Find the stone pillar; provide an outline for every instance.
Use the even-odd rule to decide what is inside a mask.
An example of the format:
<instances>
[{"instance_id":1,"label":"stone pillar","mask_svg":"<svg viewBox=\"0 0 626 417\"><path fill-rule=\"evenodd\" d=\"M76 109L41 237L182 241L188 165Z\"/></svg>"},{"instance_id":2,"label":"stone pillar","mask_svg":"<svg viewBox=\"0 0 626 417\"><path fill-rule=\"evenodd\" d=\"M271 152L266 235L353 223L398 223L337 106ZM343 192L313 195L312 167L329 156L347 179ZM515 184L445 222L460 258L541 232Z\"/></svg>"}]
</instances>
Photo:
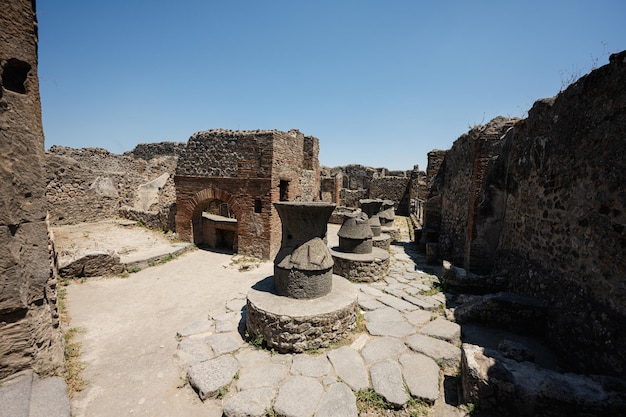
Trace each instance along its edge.
<instances>
[{"instance_id":1,"label":"stone pillar","mask_svg":"<svg viewBox=\"0 0 626 417\"><path fill-rule=\"evenodd\" d=\"M318 298L329 293L332 287L332 270L334 262L326 243L327 222L335 207L335 204L316 202L279 202L274 203L282 222L282 236L281 247L274 261L274 268L275 288L277 293L291 298L304 299Z\"/></svg>"}]
</instances>

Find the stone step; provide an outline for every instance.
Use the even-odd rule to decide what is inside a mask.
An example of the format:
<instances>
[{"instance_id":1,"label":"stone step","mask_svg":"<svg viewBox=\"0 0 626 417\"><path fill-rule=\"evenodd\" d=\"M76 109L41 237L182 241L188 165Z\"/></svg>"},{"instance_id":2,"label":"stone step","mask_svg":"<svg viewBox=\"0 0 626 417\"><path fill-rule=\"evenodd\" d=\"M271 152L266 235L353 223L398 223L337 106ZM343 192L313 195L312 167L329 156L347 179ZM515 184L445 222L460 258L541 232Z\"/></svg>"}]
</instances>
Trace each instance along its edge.
<instances>
[{"instance_id":1,"label":"stone step","mask_svg":"<svg viewBox=\"0 0 626 417\"><path fill-rule=\"evenodd\" d=\"M39 378L32 370L26 370L10 376L0 381L0 417L70 417L70 404L64 379L60 377Z\"/></svg>"}]
</instances>

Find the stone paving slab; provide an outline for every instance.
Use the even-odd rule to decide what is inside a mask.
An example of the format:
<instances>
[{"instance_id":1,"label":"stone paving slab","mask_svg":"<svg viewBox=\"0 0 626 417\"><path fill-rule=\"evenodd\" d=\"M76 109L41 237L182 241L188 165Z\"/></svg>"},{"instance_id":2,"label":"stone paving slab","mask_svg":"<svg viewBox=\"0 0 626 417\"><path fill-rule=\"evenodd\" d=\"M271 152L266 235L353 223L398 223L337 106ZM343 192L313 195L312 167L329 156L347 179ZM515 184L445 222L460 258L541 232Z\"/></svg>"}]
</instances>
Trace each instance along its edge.
<instances>
[{"instance_id":1,"label":"stone paving slab","mask_svg":"<svg viewBox=\"0 0 626 417\"><path fill-rule=\"evenodd\" d=\"M370 369L370 374L374 390L379 394L384 397L386 401L397 407L402 407L407 403L409 398L405 391L401 369L397 362L388 359L373 364Z\"/></svg>"},{"instance_id":2,"label":"stone paving slab","mask_svg":"<svg viewBox=\"0 0 626 417\"><path fill-rule=\"evenodd\" d=\"M176 333L178 338L183 338L196 335L205 334L211 334L214 330L214 322L211 320L199 320L188 325Z\"/></svg>"},{"instance_id":3,"label":"stone paving slab","mask_svg":"<svg viewBox=\"0 0 626 417\"><path fill-rule=\"evenodd\" d=\"M210 346L202 339L189 338L187 339L183 339L178 345L177 353L180 358L188 363L201 362L214 358L216 356Z\"/></svg>"},{"instance_id":4,"label":"stone paving slab","mask_svg":"<svg viewBox=\"0 0 626 417\"><path fill-rule=\"evenodd\" d=\"M52 377L41 379L35 377L33 381L30 403L30 410L29 417L70 417L70 402L67 393L67 386L64 379L60 377Z\"/></svg>"},{"instance_id":5,"label":"stone paving slab","mask_svg":"<svg viewBox=\"0 0 626 417\"><path fill-rule=\"evenodd\" d=\"M424 310L431 311L436 310L441 304L430 297L421 295L412 295L406 294L402 296L404 300Z\"/></svg>"},{"instance_id":6,"label":"stone paving slab","mask_svg":"<svg viewBox=\"0 0 626 417\"><path fill-rule=\"evenodd\" d=\"M245 307L247 302L246 298L237 298L239 299L234 299L227 302L226 305L226 309L231 312L241 312Z\"/></svg>"},{"instance_id":7,"label":"stone paving slab","mask_svg":"<svg viewBox=\"0 0 626 417\"><path fill-rule=\"evenodd\" d=\"M361 309L367 311L375 310L381 308L385 307L385 305L374 299L370 299L372 300L362 300L364 301L359 300L358 304Z\"/></svg>"},{"instance_id":8,"label":"stone paving slab","mask_svg":"<svg viewBox=\"0 0 626 417\"><path fill-rule=\"evenodd\" d=\"M2 380L2 384L0 387L0 417L29 417L30 402L33 374L32 370L28 370L20 372Z\"/></svg>"},{"instance_id":9,"label":"stone paving slab","mask_svg":"<svg viewBox=\"0 0 626 417\"><path fill-rule=\"evenodd\" d=\"M355 396L351 389L346 384L337 382L339 383L331 384L322 398L315 414L315 417L357 417L358 413Z\"/></svg>"},{"instance_id":10,"label":"stone paving slab","mask_svg":"<svg viewBox=\"0 0 626 417\"><path fill-rule=\"evenodd\" d=\"M375 297L379 297L384 295L384 292L372 286L361 286L360 291L364 293Z\"/></svg>"},{"instance_id":11,"label":"stone paving slab","mask_svg":"<svg viewBox=\"0 0 626 417\"><path fill-rule=\"evenodd\" d=\"M461 332L461 327L457 324L440 317L425 325L420 331L422 334L447 341L454 344L458 344L460 342Z\"/></svg>"},{"instance_id":12,"label":"stone paving slab","mask_svg":"<svg viewBox=\"0 0 626 417\"><path fill-rule=\"evenodd\" d=\"M255 367L246 367L242 369L239 374L239 378L236 384L237 389L241 391L254 388L267 387L275 387L280 385L286 377L288 370L286 364L274 363L265 363Z\"/></svg>"},{"instance_id":13,"label":"stone paving slab","mask_svg":"<svg viewBox=\"0 0 626 417\"><path fill-rule=\"evenodd\" d=\"M279 390L278 395L274 404L274 409L277 415L287 417L309 417L313 415L322 396L324 391L323 386L316 379L302 376L295 376L286 380Z\"/></svg>"},{"instance_id":14,"label":"stone paving slab","mask_svg":"<svg viewBox=\"0 0 626 417\"><path fill-rule=\"evenodd\" d=\"M272 408L272 403L276 394L275 388L269 387L261 387L238 392L232 397L227 398L224 402L224 415L227 417L265 417L268 410Z\"/></svg>"},{"instance_id":15,"label":"stone paving slab","mask_svg":"<svg viewBox=\"0 0 626 417\"><path fill-rule=\"evenodd\" d=\"M445 341L420 334L416 334L409 337L405 342L413 351L424 354L432 358L438 363L447 367L459 367L461 356L461 350L456 346Z\"/></svg>"},{"instance_id":16,"label":"stone paving slab","mask_svg":"<svg viewBox=\"0 0 626 417\"><path fill-rule=\"evenodd\" d=\"M401 353L405 352L408 348L400 339L391 337L383 337L374 339L368 342L361 352L361 353L367 366L385 359L396 359Z\"/></svg>"},{"instance_id":17,"label":"stone paving slab","mask_svg":"<svg viewBox=\"0 0 626 417\"><path fill-rule=\"evenodd\" d=\"M341 348L328 352L327 356L333 366L338 377L340 378L355 392L360 390L369 388L369 380L363 359L359 353L349 347L341 347Z\"/></svg>"},{"instance_id":18,"label":"stone paving slab","mask_svg":"<svg viewBox=\"0 0 626 417\"><path fill-rule=\"evenodd\" d=\"M293 360L291 367L291 374L312 377L321 377L330 373L332 367L326 355L311 356L311 355L304 354L302 355L296 355Z\"/></svg>"},{"instance_id":19,"label":"stone paving slab","mask_svg":"<svg viewBox=\"0 0 626 417\"><path fill-rule=\"evenodd\" d=\"M241 347L241 343L232 335L228 333L221 333L209 336L204 339L205 343L210 347L217 357L218 356L227 353L233 352L237 350Z\"/></svg>"},{"instance_id":20,"label":"stone paving slab","mask_svg":"<svg viewBox=\"0 0 626 417\"><path fill-rule=\"evenodd\" d=\"M377 299L381 302L387 305L400 311L412 311L417 309L417 306L410 303L392 295L388 294L385 294Z\"/></svg>"},{"instance_id":21,"label":"stone paving slab","mask_svg":"<svg viewBox=\"0 0 626 417\"><path fill-rule=\"evenodd\" d=\"M239 362L231 355L224 355L204 362L191 365L187 372L187 377L191 385L198 393L200 399L204 400L215 395L221 387L226 386L230 384L235 374L240 368Z\"/></svg>"},{"instance_id":22,"label":"stone paving slab","mask_svg":"<svg viewBox=\"0 0 626 417\"><path fill-rule=\"evenodd\" d=\"M432 315L431 311L421 310L412 311L404 314L406 318L411 325L420 327L431 321Z\"/></svg>"},{"instance_id":23,"label":"stone paving slab","mask_svg":"<svg viewBox=\"0 0 626 417\"><path fill-rule=\"evenodd\" d=\"M423 400L429 403L436 401L439 396L439 376L440 368L433 359L425 355L417 353L406 353L399 356L399 361L402 366L404 379L412 396Z\"/></svg>"}]
</instances>

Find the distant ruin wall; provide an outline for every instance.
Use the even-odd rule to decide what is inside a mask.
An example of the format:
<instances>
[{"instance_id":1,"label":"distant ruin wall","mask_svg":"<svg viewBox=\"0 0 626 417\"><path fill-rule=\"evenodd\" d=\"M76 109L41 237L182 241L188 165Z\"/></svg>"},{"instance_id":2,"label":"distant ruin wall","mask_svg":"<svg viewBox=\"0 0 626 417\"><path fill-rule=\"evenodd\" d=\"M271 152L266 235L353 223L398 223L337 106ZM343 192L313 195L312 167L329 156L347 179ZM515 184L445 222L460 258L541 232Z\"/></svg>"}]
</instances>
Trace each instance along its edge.
<instances>
[{"instance_id":1,"label":"distant ruin wall","mask_svg":"<svg viewBox=\"0 0 626 417\"><path fill-rule=\"evenodd\" d=\"M62 224L101 220L135 213L133 218L150 218L150 225L166 230L173 230L173 210L175 199L175 190L172 175L176 169L177 155L181 149L179 144L166 143L140 145L132 151L122 155L114 154L100 148L86 148L76 149L58 146L52 146L46 154L46 166L47 182L46 195L51 222L55 224Z\"/></svg>"},{"instance_id":2,"label":"distant ruin wall","mask_svg":"<svg viewBox=\"0 0 626 417\"><path fill-rule=\"evenodd\" d=\"M63 340L61 332L57 304L56 281L51 266L52 254L49 250L46 215L44 156L44 138L42 129L37 66L37 24L33 1L13 0L2 2L0 9L0 102L0 269L0 373L0 379L26 368L32 368L40 374L50 374L63 367Z\"/></svg>"},{"instance_id":3,"label":"distant ruin wall","mask_svg":"<svg viewBox=\"0 0 626 417\"><path fill-rule=\"evenodd\" d=\"M332 202L344 207L359 207L359 199L376 198L392 200L396 202L396 213L407 216L412 206L411 199L418 198L420 183L425 187L423 175L419 175L419 170L416 165L413 170L399 171L390 171L385 168L374 168L355 164L331 168L322 167L322 200Z\"/></svg>"}]
</instances>

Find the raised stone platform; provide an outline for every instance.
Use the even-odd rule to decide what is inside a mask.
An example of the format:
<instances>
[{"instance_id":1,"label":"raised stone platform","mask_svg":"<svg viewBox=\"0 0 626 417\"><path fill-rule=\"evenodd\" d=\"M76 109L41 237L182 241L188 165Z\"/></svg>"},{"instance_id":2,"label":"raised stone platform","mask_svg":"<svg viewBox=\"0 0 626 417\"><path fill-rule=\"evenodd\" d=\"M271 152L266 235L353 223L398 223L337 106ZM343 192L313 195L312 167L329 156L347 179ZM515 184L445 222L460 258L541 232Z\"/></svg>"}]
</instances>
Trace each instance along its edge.
<instances>
[{"instance_id":1,"label":"raised stone platform","mask_svg":"<svg viewBox=\"0 0 626 417\"><path fill-rule=\"evenodd\" d=\"M333 272L351 281L360 282L372 282L380 280L387 275L389 268L390 254L385 250L374 246L371 253L364 254L348 253L340 251L336 248L329 249L334 261Z\"/></svg>"},{"instance_id":2,"label":"raised stone platform","mask_svg":"<svg viewBox=\"0 0 626 417\"><path fill-rule=\"evenodd\" d=\"M382 249L386 251L388 251L389 250L392 239L390 235L385 233L381 233L380 235L376 236L373 237L373 247Z\"/></svg>"},{"instance_id":3,"label":"raised stone platform","mask_svg":"<svg viewBox=\"0 0 626 417\"><path fill-rule=\"evenodd\" d=\"M269 277L255 284L248 293L247 300L246 323L247 331L251 338L256 339L261 337L269 349L274 349L281 353L292 352L303 352L308 350L326 347L347 337L356 325L357 289L347 280L337 275L332 276L332 291L324 296L313 299L295 299L277 295L274 288L274 277Z\"/></svg>"}]
</instances>

